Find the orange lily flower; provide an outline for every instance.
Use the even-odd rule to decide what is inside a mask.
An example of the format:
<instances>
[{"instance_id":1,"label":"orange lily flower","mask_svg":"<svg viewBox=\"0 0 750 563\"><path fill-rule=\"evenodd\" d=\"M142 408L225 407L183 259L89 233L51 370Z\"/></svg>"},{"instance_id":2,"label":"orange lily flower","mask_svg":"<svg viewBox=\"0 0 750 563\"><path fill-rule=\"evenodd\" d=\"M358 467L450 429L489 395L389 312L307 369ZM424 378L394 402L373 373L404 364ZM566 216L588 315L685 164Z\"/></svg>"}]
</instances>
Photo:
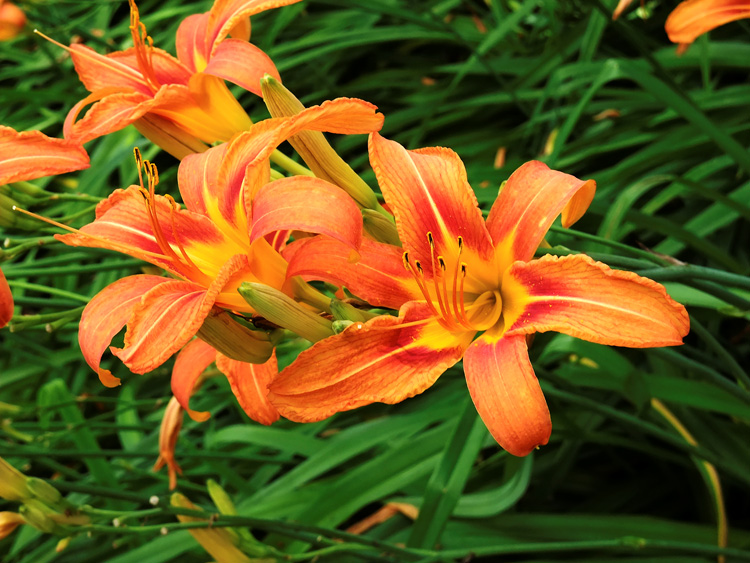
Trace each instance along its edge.
<instances>
[{"instance_id":1,"label":"orange lily flower","mask_svg":"<svg viewBox=\"0 0 750 563\"><path fill-rule=\"evenodd\" d=\"M8 41L18 36L21 32L26 23L26 15L19 7L12 3L0 0L0 41Z\"/></svg>"},{"instance_id":2,"label":"orange lily flower","mask_svg":"<svg viewBox=\"0 0 750 563\"><path fill-rule=\"evenodd\" d=\"M19 132L9 127L0 125L0 186L12 183L89 168L89 157L81 145L70 141L48 137L39 131ZM7 281L0 269L0 329L9 322L13 315L14 302ZM0 192L0 203L12 205L12 200L8 204L4 195Z\"/></svg>"},{"instance_id":3,"label":"orange lily flower","mask_svg":"<svg viewBox=\"0 0 750 563\"><path fill-rule=\"evenodd\" d=\"M662 285L632 273L614 270L584 255L532 258L557 214L566 227L580 218L594 197L595 183L549 169L539 161L525 164L509 178L484 222L460 158L448 148L407 149L374 133L370 139L370 159L386 200L395 217L403 248L364 240L359 264L347 264L348 253L336 242L321 236L292 244L287 256L290 262L287 274L319 279L346 286L351 292L377 307L400 308L399 317L379 316L365 323L355 323L340 334L321 340L305 351L271 383L269 398L283 416L304 423L374 402L396 403L427 390L443 372L463 357L468 388L481 418L500 445L514 455L524 455L548 441L551 431L550 413L528 357L527 336L535 332L557 331L598 343L634 347L678 345L690 328L686 310L668 296Z\"/></svg>"},{"instance_id":4,"label":"orange lily flower","mask_svg":"<svg viewBox=\"0 0 750 563\"><path fill-rule=\"evenodd\" d=\"M668 17L665 26L666 31L671 41L679 44L678 52L682 53L695 41L697 37L720 26L730 22L745 18L750 18L750 1L744 0L688 0L679 4Z\"/></svg>"},{"instance_id":5,"label":"orange lily flower","mask_svg":"<svg viewBox=\"0 0 750 563\"><path fill-rule=\"evenodd\" d=\"M300 0L216 0L210 12L188 17L180 26L177 36L178 59L162 50L153 47L134 0L129 0L131 12L131 32L135 47L103 56L83 45L60 46L69 50L80 79L91 94L74 106L65 120L65 137L84 143L92 139L118 130L132 123L147 137L178 158L208 149L205 144L229 140L234 134L250 128L251 120L223 82L228 80L260 96L260 79L267 73L278 78L278 73L272 61L264 52L247 42L250 32L249 17L267 9L292 4ZM82 119L77 120L82 108L94 103ZM230 33L241 38L226 39Z\"/></svg>"},{"instance_id":6,"label":"orange lily flower","mask_svg":"<svg viewBox=\"0 0 750 563\"><path fill-rule=\"evenodd\" d=\"M370 132L381 128L383 118L370 103L352 99L337 99L308 109L291 118L261 121L229 142L183 160L178 173L179 188L187 209L183 209L170 197L154 193L159 177L153 164L138 161L146 171L147 184L116 191L97 208L95 221L78 230L57 224L74 233L56 236L68 245L112 249L144 260L166 270L172 277L136 275L116 281L93 298L82 314L79 337L82 354L106 386L116 386L120 381L98 364L113 337L127 324L124 347L111 349L134 373L146 373L160 365L198 334L223 354L235 360L254 363L272 361L273 346L264 335L234 322L224 311L250 315L254 311L237 292L238 285L246 281L264 284L281 290L285 283L287 263L279 252L287 237L275 237L275 233L296 229L332 237L354 251L361 241L361 214L355 203L341 190L319 179L306 177L301 183L290 177L270 182L269 155L279 144L304 129L347 134ZM242 377L238 367L214 355L222 372ZM278 207L282 201L286 207L283 219L261 211ZM240 333L239 340L233 344L230 335Z\"/></svg>"}]
</instances>

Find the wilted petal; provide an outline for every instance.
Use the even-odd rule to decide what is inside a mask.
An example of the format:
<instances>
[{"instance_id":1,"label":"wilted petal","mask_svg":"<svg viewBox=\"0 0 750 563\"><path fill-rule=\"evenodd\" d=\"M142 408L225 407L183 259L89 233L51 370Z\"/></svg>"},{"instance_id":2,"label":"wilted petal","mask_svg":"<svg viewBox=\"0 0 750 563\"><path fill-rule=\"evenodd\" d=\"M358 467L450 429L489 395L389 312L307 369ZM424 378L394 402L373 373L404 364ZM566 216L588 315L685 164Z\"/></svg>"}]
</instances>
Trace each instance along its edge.
<instances>
[{"instance_id":1,"label":"wilted petal","mask_svg":"<svg viewBox=\"0 0 750 563\"><path fill-rule=\"evenodd\" d=\"M81 144L61 139L51 138L38 131L17 132L12 128L0 125L0 185L20 181L85 169L89 167L89 158Z\"/></svg>"},{"instance_id":2,"label":"wilted petal","mask_svg":"<svg viewBox=\"0 0 750 563\"><path fill-rule=\"evenodd\" d=\"M319 280L346 287L350 292L374 306L398 309L408 301L424 299L414 277L404 267L402 249L365 238L358 250L360 258L353 262L351 258L351 248L329 238L319 236L308 239L294 242L285 249L284 256L289 262L287 273L288 277L299 275L308 280Z\"/></svg>"},{"instance_id":3,"label":"wilted petal","mask_svg":"<svg viewBox=\"0 0 750 563\"><path fill-rule=\"evenodd\" d=\"M300 422L321 420L337 412L349 410L374 402L397 403L422 392L432 385L441 374L460 359L473 336L472 332L455 334L448 332L431 317L431 310L425 303L411 302L404 306L399 317L379 316L364 324L356 323L340 334L320 341L304 352L271 383L269 399L284 417Z\"/></svg>"},{"instance_id":4,"label":"wilted petal","mask_svg":"<svg viewBox=\"0 0 750 563\"><path fill-rule=\"evenodd\" d=\"M177 485L177 474L182 475L182 470L177 462L175 458L175 448L182 427L184 415L182 407L175 397L172 397L169 402L165 410L160 427L159 442L159 456L152 470L157 471L166 465L168 470L170 490L174 490Z\"/></svg>"},{"instance_id":5,"label":"wilted petal","mask_svg":"<svg viewBox=\"0 0 750 563\"><path fill-rule=\"evenodd\" d=\"M508 452L517 456L525 456L538 446L547 444L551 433L551 422L547 405L529 359L525 336L499 337L486 333L468 347L464 357L464 369L470 394L480 416L495 440Z\"/></svg>"},{"instance_id":6,"label":"wilted petal","mask_svg":"<svg viewBox=\"0 0 750 563\"><path fill-rule=\"evenodd\" d=\"M177 354L171 377L171 389L175 399L183 409L187 411L191 418L199 423L210 418L210 413L203 411L195 411L189 408L189 400L195 390L197 382L203 373L216 359L216 350L208 344L199 339L194 339L184 346L182 350Z\"/></svg>"},{"instance_id":7,"label":"wilted petal","mask_svg":"<svg viewBox=\"0 0 750 563\"><path fill-rule=\"evenodd\" d=\"M557 216L562 214L562 223L565 228L575 223L586 211L594 196L596 185L593 180L582 181L570 175L550 169L543 163L535 160L523 165L512 174L496 199L487 218L487 227L498 251L505 261L501 266L501 272L516 260L527 261L531 259Z\"/></svg>"},{"instance_id":8,"label":"wilted petal","mask_svg":"<svg viewBox=\"0 0 750 563\"><path fill-rule=\"evenodd\" d=\"M517 262L506 273L502 286L503 310L508 336L550 331L560 332L600 344L633 347L646 347L679 345L689 330L689 318L684 307L670 298L662 285L631 272L615 270L584 255L560 257L548 255L529 263Z\"/></svg>"},{"instance_id":9,"label":"wilted petal","mask_svg":"<svg viewBox=\"0 0 750 563\"><path fill-rule=\"evenodd\" d=\"M275 407L271 404L268 398L268 385L278 373L277 363L275 354L266 362L262 364L255 364L233 360L220 354L216 358L217 367L227 378L234 394L243 410L250 418L264 425L269 425L279 419L279 414Z\"/></svg>"},{"instance_id":10,"label":"wilted petal","mask_svg":"<svg viewBox=\"0 0 750 563\"><path fill-rule=\"evenodd\" d=\"M317 178L305 176L294 176L269 183L259 190L252 203L252 229L250 235L251 241L276 231L290 229L326 235L348 245L351 249L356 249L360 246L362 238L362 217L359 209L351 197L336 186Z\"/></svg>"},{"instance_id":11,"label":"wilted petal","mask_svg":"<svg viewBox=\"0 0 750 563\"><path fill-rule=\"evenodd\" d=\"M121 279L109 285L95 296L88 304L82 313L78 336L80 349L87 363L98 375L103 384L108 387L120 385L120 380L112 375L110 371L100 368L101 357L115 335L124 327L131 315L133 310L140 302L143 295L153 288L170 280L161 276L143 275L136 275Z\"/></svg>"}]
</instances>

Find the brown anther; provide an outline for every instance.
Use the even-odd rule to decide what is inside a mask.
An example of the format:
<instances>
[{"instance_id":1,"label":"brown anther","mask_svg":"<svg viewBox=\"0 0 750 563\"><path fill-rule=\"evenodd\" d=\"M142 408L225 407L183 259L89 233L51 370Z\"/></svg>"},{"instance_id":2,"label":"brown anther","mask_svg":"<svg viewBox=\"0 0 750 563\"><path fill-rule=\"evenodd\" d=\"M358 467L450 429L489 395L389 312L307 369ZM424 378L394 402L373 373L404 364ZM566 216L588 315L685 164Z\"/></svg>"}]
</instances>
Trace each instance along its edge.
<instances>
[{"instance_id":1,"label":"brown anther","mask_svg":"<svg viewBox=\"0 0 750 563\"><path fill-rule=\"evenodd\" d=\"M462 275L465 277L467 272L467 264L463 262L462 262L460 266Z\"/></svg>"},{"instance_id":2,"label":"brown anther","mask_svg":"<svg viewBox=\"0 0 750 563\"><path fill-rule=\"evenodd\" d=\"M424 274L423 273L423 269L421 263L417 260L416 262L415 260L415 265L420 275Z\"/></svg>"},{"instance_id":3,"label":"brown anther","mask_svg":"<svg viewBox=\"0 0 750 563\"><path fill-rule=\"evenodd\" d=\"M402 256L402 258L404 266L407 270L411 270L409 263L409 252L405 251Z\"/></svg>"},{"instance_id":4,"label":"brown anther","mask_svg":"<svg viewBox=\"0 0 750 563\"><path fill-rule=\"evenodd\" d=\"M461 252L463 248L463 238L462 236L458 236L457 240L458 242L459 253L461 253Z\"/></svg>"},{"instance_id":5,"label":"brown anther","mask_svg":"<svg viewBox=\"0 0 750 563\"><path fill-rule=\"evenodd\" d=\"M431 248L434 247L434 240L433 236L431 232L427 232L427 238Z\"/></svg>"},{"instance_id":6,"label":"brown anther","mask_svg":"<svg viewBox=\"0 0 750 563\"><path fill-rule=\"evenodd\" d=\"M442 256L438 256L437 259L440 267L443 272L447 271L446 270L446 264L444 259Z\"/></svg>"}]
</instances>

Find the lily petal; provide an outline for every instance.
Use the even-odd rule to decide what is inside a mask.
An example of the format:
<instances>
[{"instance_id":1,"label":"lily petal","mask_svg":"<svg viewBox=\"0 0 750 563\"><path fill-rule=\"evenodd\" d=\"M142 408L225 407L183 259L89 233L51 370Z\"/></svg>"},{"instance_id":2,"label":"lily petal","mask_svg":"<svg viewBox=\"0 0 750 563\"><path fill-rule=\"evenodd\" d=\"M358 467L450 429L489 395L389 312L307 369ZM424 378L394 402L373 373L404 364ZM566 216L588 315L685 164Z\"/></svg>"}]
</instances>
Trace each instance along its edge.
<instances>
[{"instance_id":1,"label":"lily petal","mask_svg":"<svg viewBox=\"0 0 750 563\"><path fill-rule=\"evenodd\" d=\"M161 105L182 103L187 94L185 86L179 86L184 90L167 89L163 88L153 97L139 92L121 93L110 93L108 88L106 95L97 101L98 93L93 94L77 104L70 110L64 125L64 138L80 143L85 143L95 138L120 130ZM76 122L75 119L85 105L91 101L95 102L83 118Z\"/></svg>"},{"instance_id":2,"label":"lily petal","mask_svg":"<svg viewBox=\"0 0 750 563\"><path fill-rule=\"evenodd\" d=\"M216 0L209 13L206 37L206 45L209 50L209 57L213 55L221 42L230 34L235 27L242 24L244 20L260 12L296 3L301 0Z\"/></svg>"},{"instance_id":3,"label":"lily petal","mask_svg":"<svg viewBox=\"0 0 750 563\"><path fill-rule=\"evenodd\" d=\"M307 232L326 235L343 243L356 250L360 246L362 238L362 218L361 213L354 200L338 187L318 178L303 176L294 176L269 183L259 190L252 203L253 226L250 235L251 242L270 233L285 229L292 229Z\"/></svg>"},{"instance_id":4,"label":"lily petal","mask_svg":"<svg viewBox=\"0 0 750 563\"><path fill-rule=\"evenodd\" d=\"M51 138L38 131L31 131L19 132L9 127L0 125L0 185L20 181L85 169L89 167L89 157L81 144L61 139Z\"/></svg>"},{"instance_id":5,"label":"lily petal","mask_svg":"<svg viewBox=\"0 0 750 563\"><path fill-rule=\"evenodd\" d=\"M323 131L342 134L368 133L382 127L383 116L375 111L377 107L362 100L343 98L339 98L307 109L294 117L269 119L255 124L248 131L238 134L229 144L215 186L221 195L212 197L220 198L219 209L228 221L234 221L236 202L244 200L246 205L250 203L258 190L270 181L270 154L283 142L300 131L305 130Z\"/></svg>"},{"instance_id":6,"label":"lily petal","mask_svg":"<svg viewBox=\"0 0 750 563\"><path fill-rule=\"evenodd\" d=\"M379 316L364 324L356 323L340 334L320 341L300 354L296 360L279 374L269 387L269 399L283 416L297 422L308 422L321 420L337 412L353 409L374 402L397 403L422 392L432 385L441 374L459 360L471 340L473 333L449 333L430 317L431 309L424 303L410 302L403 307L399 317Z\"/></svg>"},{"instance_id":7,"label":"lily petal","mask_svg":"<svg viewBox=\"0 0 750 563\"><path fill-rule=\"evenodd\" d=\"M179 61L194 72L201 72L206 66L208 55L206 44L206 34L209 12L199 14L194 14L183 19L178 28L176 36L176 50Z\"/></svg>"},{"instance_id":8,"label":"lily petal","mask_svg":"<svg viewBox=\"0 0 750 563\"><path fill-rule=\"evenodd\" d=\"M346 287L354 294L374 306L398 309L408 301L423 299L423 296L414 278L403 266L402 249L365 238L358 250L360 259L352 264L351 259L351 249L337 241L326 237L319 236L291 243L284 251L284 256L289 262L286 276L291 277L299 275L308 280L319 280Z\"/></svg>"},{"instance_id":9,"label":"lily petal","mask_svg":"<svg viewBox=\"0 0 750 563\"><path fill-rule=\"evenodd\" d=\"M14 300L10 288L4 275L0 268L0 328L6 326L13 316L14 310Z\"/></svg>"},{"instance_id":10,"label":"lily petal","mask_svg":"<svg viewBox=\"0 0 750 563\"><path fill-rule=\"evenodd\" d=\"M248 270L247 259L244 255L236 255L227 262L208 289L195 283L180 281L169 281L154 288L146 293L128 321L128 327L123 348L111 348L112 353L117 356L135 373L145 373L154 369L163 363L173 354L183 347L197 332L213 306L218 295L235 275Z\"/></svg>"},{"instance_id":11,"label":"lily petal","mask_svg":"<svg viewBox=\"0 0 750 563\"><path fill-rule=\"evenodd\" d=\"M508 452L517 456L525 456L538 446L547 444L551 433L551 419L544 397L530 362L525 336L510 336L498 337L487 332L469 346L464 356L464 369L470 394L480 416L495 440Z\"/></svg>"},{"instance_id":12,"label":"lily petal","mask_svg":"<svg viewBox=\"0 0 750 563\"><path fill-rule=\"evenodd\" d=\"M81 81L89 92L94 92L103 88L114 87L125 91L132 90L151 96L153 91L144 78L138 64L135 48L115 52L102 56L92 49L83 45L77 44L67 49L71 55L76 71ZM150 62L153 66L154 75L161 84L180 84L187 85L191 72L187 67L167 52L153 47L150 51Z\"/></svg>"},{"instance_id":13,"label":"lily petal","mask_svg":"<svg viewBox=\"0 0 750 563\"><path fill-rule=\"evenodd\" d=\"M493 247L474 193L467 181L465 169L458 155L449 149L438 147L408 151L398 143L386 139L375 133L370 136L369 146L370 160L385 198L395 216L400 238L406 250L426 267L433 258L433 251L428 240L428 232L434 239L435 255L442 255L450 264L457 259L459 251L458 237L463 240L462 260L488 262L493 258Z\"/></svg>"},{"instance_id":14,"label":"lily petal","mask_svg":"<svg viewBox=\"0 0 750 563\"><path fill-rule=\"evenodd\" d=\"M502 285L503 311L508 336L522 335L537 332L555 331L601 344L632 347L647 347L679 345L689 330L689 317L684 307L670 298L662 285L631 272L615 270L584 255L560 257L548 255L529 263L517 262L506 273Z\"/></svg>"},{"instance_id":15,"label":"lily petal","mask_svg":"<svg viewBox=\"0 0 750 563\"><path fill-rule=\"evenodd\" d=\"M487 227L497 250L506 259L506 264L501 265L501 271L517 260L527 261L531 259L556 217L562 213L562 222L564 227L568 227L575 223L585 212L594 196L596 185L593 180L582 181L570 175L550 169L543 163L535 160L523 165L512 174L498 196L491 209L487 221Z\"/></svg>"},{"instance_id":16,"label":"lily petal","mask_svg":"<svg viewBox=\"0 0 750 563\"><path fill-rule=\"evenodd\" d=\"M143 275L136 275L121 279L109 285L95 296L83 310L79 327L79 345L84 358L88 364L98 375L102 383L109 388L120 385L120 379L113 376L110 371L100 368L101 357L113 338L124 326L146 292L170 280L161 276Z\"/></svg>"},{"instance_id":17,"label":"lily petal","mask_svg":"<svg viewBox=\"0 0 750 563\"><path fill-rule=\"evenodd\" d=\"M715 28L730 22L745 18L750 18L750 2L746 0L689 0L682 2L671 12L666 21L665 28L670 40L675 43L681 44L683 50L699 36Z\"/></svg>"},{"instance_id":18,"label":"lily petal","mask_svg":"<svg viewBox=\"0 0 750 563\"><path fill-rule=\"evenodd\" d=\"M153 226L142 195L136 185L124 190L117 190L106 200L97 205L95 221L81 228L77 233L65 235L55 235L58 240L71 246L77 246L112 249L149 262L165 269L178 276L191 277L183 269L182 261L177 261L166 255L155 238ZM196 264L209 274L217 272L223 263L219 257L242 253L242 248L225 239L221 231L206 217L186 210L174 209L165 197L157 195L152 203L161 229L161 235L177 256L181 256L180 245L185 249Z\"/></svg>"},{"instance_id":19,"label":"lily petal","mask_svg":"<svg viewBox=\"0 0 750 563\"><path fill-rule=\"evenodd\" d=\"M264 51L252 44L238 39L226 39L219 44L203 72L229 81L259 96L262 95L260 81L267 73L280 81L279 74L272 60Z\"/></svg>"},{"instance_id":20,"label":"lily petal","mask_svg":"<svg viewBox=\"0 0 750 563\"><path fill-rule=\"evenodd\" d=\"M189 401L195 389L196 384L203 373L216 359L217 354L215 349L208 344L199 339L193 339L177 354L172 372L171 381L171 389L174 397L180 405L194 421L202 422L210 418L210 413L206 411L195 411L189 408Z\"/></svg>"},{"instance_id":21,"label":"lily petal","mask_svg":"<svg viewBox=\"0 0 750 563\"><path fill-rule=\"evenodd\" d=\"M275 407L268 400L268 385L278 373L277 363L275 353L265 364L254 364L236 361L219 354L216 359L217 367L227 378L234 394L243 410L251 419L265 425L269 425L279 419L279 414Z\"/></svg>"}]
</instances>

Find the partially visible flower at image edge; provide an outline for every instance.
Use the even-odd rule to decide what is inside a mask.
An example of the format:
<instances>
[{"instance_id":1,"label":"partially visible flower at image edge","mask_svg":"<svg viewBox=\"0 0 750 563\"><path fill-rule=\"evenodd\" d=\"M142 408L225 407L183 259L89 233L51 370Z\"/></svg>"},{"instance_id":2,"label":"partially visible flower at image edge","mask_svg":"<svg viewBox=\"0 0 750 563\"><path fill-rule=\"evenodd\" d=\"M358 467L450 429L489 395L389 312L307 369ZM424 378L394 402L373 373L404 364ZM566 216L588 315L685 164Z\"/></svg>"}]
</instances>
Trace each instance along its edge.
<instances>
[{"instance_id":1,"label":"partially visible flower at image edge","mask_svg":"<svg viewBox=\"0 0 750 563\"><path fill-rule=\"evenodd\" d=\"M665 24L665 28L670 40L675 43L679 44L678 52L682 53L701 35L727 23L741 19L750 18L750 1L746 0L686 0L678 5L669 15Z\"/></svg>"}]
</instances>

